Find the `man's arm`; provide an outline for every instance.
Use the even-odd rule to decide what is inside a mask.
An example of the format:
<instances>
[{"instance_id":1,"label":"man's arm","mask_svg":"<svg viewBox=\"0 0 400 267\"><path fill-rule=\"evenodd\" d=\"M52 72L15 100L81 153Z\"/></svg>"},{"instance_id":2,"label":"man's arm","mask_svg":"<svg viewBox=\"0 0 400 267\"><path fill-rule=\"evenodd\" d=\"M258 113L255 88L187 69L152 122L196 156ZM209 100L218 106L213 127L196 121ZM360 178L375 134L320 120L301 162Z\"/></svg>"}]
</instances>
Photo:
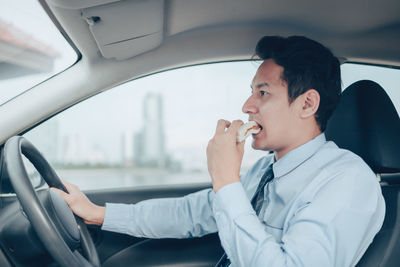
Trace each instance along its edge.
<instances>
[{"instance_id":1,"label":"man's arm","mask_svg":"<svg viewBox=\"0 0 400 267\"><path fill-rule=\"evenodd\" d=\"M139 237L160 238L180 238L196 236L201 236L209 233L216 232L217 228L212 214L211 205L214 193L211 189L204 190L179 198L152 199L140 202L134 205L128 204L117 204L107 203L106 207L98 206L93 203L81 192L77 186L64 181L64 183L69 193L66 193L58 189L51 188L59 193L61 197L65 200L75 214L84 219L85 223L89 224L102 225L102 229L105 230L128 234Z\"/></svg>"},{"instance_id":2,"label":"man's arm","mask_svg":"<svg viewBox=\"0 0 400 267\"><path fill-rule=\"evenodd\" d=\"M211 189L206 189L201 191L178 198L153 199L142 201L134 205L120 204L106 204L106 211L105 218L102 229L105 230L129 234L137 237L158 238L179 238L198 237L218 231L217 230L211 207L214 193Z\"/></svg>"}]
</instances>

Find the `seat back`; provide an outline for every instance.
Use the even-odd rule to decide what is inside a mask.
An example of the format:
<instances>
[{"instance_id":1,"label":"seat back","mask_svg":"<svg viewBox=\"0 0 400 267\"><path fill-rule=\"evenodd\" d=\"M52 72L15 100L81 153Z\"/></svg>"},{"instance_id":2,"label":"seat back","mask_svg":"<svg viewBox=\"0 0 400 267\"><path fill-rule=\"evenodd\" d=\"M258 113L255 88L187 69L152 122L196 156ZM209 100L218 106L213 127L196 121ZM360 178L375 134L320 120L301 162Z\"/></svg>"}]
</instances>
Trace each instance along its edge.
<instances>
[{"instance_id":1,"label":"seat back","mask_svg":"<svg viewBox=\"0 0 400 267\"><path fill-rule=\"evenodd\" d=\"M367 250L366 252L357 265L359 267L377 266L394 267L400 266L400 189L400 185L396 185L392 186L388 185L382 185L382 191L386 204L386 216L382 227Z\"/></svg>"},{"instance_id":2,"label":"seat back","mask_svg":"<svg viewBox=\"0 0 400 267\"><path fill-rule=\"evenodd\" d=\"M386 213L383 225L371 244L357 265L359 267L394 267L400 266L400 145L400 121L399 116L393 104L383 88L376 83L368 80L364 80L352 84L343 92L340 103L329 121L325 132L327 139L335 142L339 147L350 150L362 157L376 174L381 183L382 192L386 205Z\"/></svg>"}]
</instances>

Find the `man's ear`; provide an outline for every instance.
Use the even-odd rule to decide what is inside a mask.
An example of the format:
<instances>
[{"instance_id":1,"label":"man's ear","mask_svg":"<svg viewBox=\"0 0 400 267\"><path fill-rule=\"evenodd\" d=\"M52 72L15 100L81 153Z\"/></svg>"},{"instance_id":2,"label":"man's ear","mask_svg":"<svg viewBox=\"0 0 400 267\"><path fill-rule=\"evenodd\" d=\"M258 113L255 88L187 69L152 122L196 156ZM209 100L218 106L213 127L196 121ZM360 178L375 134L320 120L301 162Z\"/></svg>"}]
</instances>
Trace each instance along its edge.
<instances>
[{"instance_id":1,"label":"man's ear","mask_svg":"<svg viewBox=\"0 0 400 267\"><path fill-rule=\"evenodd\" d=\"M308 89L302 96L302 109L300 114L301 118L307 118L314 115L317 111L320 103L320 94L314 89Z\"/></svg>"}]
</instances>

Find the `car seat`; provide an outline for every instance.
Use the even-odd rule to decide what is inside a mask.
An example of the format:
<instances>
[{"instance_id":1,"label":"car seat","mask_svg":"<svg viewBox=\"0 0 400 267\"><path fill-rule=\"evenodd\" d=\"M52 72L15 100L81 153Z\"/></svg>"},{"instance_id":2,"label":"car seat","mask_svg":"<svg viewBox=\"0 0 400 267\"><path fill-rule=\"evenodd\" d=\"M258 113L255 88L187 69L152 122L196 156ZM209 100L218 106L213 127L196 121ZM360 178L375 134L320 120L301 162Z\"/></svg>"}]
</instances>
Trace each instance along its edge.
<instances>
[{"instance_id":1,"label":"car seat","mask_svg":"<svg viewBox=\"0 0 400 267\"><path fill-rule=\"evenodd\" d=\"M364 80L351 84L343 93L339 105L329 121L325 132L327 139L335 142L339 147L350 150L362 157L376 174L381 186L382 192L386 205L386 213L383 225L363 256L356 266L365 267L379 266L384 267L400 266L400 155L400 120L397 112L389 97L381 86L372 81Z\"/></svg>"}]
</instances>

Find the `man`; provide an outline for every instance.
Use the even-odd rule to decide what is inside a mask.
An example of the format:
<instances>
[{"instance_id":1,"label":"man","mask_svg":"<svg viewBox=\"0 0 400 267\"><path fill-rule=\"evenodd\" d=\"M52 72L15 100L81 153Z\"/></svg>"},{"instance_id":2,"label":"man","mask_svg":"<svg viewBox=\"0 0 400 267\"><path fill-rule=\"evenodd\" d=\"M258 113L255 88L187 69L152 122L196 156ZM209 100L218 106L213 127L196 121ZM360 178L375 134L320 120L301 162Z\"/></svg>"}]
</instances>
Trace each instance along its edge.
<instances>
[{"instance_id":1,"label":"man","mask_svg":"<svg viewBox=\"0 0 400 267\"><path fill-rule=\"evenodd\" d=\"M243 177L238 177L244 150L244 142L236 143L236 134L243 121L230 122L223 120L218 121L216 131L207 148L208 169L212 179L213 189L205 190L179 198L149 200L133 205L107 203L106 207L100 207L93 204L74 186L66 183L69 194L59 191L74 212L88 223L102 225L102 229L144 237L164 238L173 237L178 238L199 236L218 231L225 254L217 266L355 266L382 225L385 211L385 206L379 185L373 173L360 157L348 151L340 149L332 142L326 142L323 132L327 122L339 100L341 89L339 62L328 49L316 42L306 38L293 36L288 38L266 36L259 41L255 53L263 60L252 82L252 92L242 109L262 130L253 136L253 148L274 152L259 160Z\"/></svg>"}]
</instances>

